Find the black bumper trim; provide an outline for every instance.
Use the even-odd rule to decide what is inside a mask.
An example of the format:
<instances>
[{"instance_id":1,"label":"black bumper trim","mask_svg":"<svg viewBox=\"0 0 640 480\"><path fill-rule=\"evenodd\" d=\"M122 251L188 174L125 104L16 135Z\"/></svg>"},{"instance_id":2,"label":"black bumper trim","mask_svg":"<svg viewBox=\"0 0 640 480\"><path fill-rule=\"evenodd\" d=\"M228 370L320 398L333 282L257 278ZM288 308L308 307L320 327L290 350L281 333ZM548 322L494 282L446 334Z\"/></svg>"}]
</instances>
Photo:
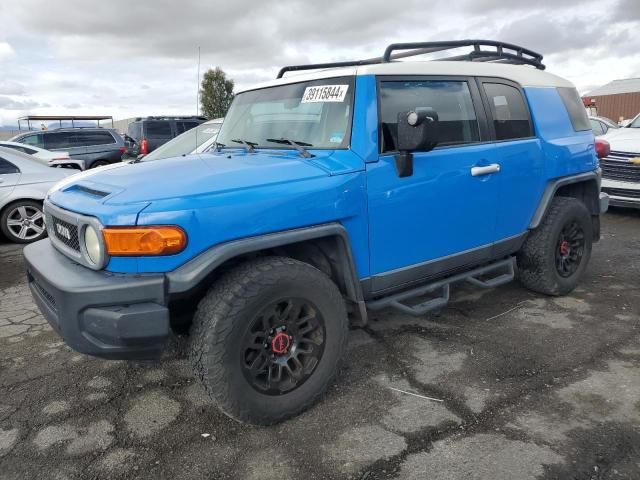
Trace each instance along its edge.
<instances>
[{"instance_id":1,"label":"black bumper trim","mask_svg":"<svg viewBox=\"0 0 640 480\"><path fill-rule=\"evenodd\" d=\"M77 264L60 253L53 246L48 238L25 247L24 252L30 289L37 305L54 330L61 335L67 344L77 351L102 358L136 360L154 360L160 357L169 336L169 311L166 305L165 278L164 274L120 275L102 271L94 271Z\"/></svg>"}]
</instances>

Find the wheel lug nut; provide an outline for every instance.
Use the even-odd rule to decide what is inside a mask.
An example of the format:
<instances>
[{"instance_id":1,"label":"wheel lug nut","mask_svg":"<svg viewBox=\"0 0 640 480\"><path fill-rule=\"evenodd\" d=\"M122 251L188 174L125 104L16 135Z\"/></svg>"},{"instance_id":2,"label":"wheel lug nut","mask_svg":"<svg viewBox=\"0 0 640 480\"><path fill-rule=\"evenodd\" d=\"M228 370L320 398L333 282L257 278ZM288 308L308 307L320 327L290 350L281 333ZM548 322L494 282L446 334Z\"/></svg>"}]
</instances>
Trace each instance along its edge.
<instances>
[{"instance_id":1,"label":"wheel lug nut","mask_svg":"<svg viewBox=\"0 0 640 480\"><path fill-rule=\"evenodd\" d=\"M275 330L274 329L270 329L270 334L274 334L275 332Z\"/></svg>"},{"instance_id":2,"label":"wheel lug nut","mask_svg":"<svg viewBox=\"0 0 640 480\"><path fill-rule=\"evenodd\" d=\"M263 345L265 349L268 349L269 347L268 343L264 343L264 345Z\"/></svg>"},{"instance_id":3,"label":"wheel lug nut","mask_svg":"<svg viewBox=\"0 0 640 480\"><path fill-rule=\"evenodd\" d=\"M284 331L288 330L287 329L286 325L285 327L284 325L281 330Z\"/></svg>"}]
</instances>

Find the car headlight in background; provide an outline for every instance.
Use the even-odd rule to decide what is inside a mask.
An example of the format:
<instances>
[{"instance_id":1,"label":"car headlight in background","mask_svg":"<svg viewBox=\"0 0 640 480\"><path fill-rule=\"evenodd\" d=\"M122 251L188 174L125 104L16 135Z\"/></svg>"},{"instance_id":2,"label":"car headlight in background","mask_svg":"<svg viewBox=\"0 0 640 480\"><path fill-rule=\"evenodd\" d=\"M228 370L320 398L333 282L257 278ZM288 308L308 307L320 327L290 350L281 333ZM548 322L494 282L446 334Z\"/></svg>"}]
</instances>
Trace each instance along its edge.
<instances>
[{"instance_id":1,"label":"car headlight in background","mask_svg":"<svg viewBox=\"0 0 640 480\"><path fill-rule=\"evenodd\" d=\"M99 235L95 228L88 224L84 229L84 244L88 259L95 265L97 265L101 262L102 256L102 245L100 240Z\"/></svg>"}]
</instances>

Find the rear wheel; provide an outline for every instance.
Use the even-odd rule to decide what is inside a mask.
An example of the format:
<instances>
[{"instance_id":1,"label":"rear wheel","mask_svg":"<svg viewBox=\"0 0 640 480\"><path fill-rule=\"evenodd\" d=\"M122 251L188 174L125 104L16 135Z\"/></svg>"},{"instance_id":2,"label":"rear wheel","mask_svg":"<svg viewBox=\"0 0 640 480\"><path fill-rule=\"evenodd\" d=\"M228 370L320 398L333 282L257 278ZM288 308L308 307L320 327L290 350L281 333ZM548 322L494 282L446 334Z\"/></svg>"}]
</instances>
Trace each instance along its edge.
<instances>
[{"instance_id":1,"label":"rear wheel","mask_svg":"<svg viewBox=\"0 0 640 480\"><path fill-rule=\"evenodd\" d=\"M44 217L41 204L35 201L29 200L21 200L11 204L5 208L0 216L0 229L6 238L10 241L17 243L29 243L37 241L47 236L44 221Z\"/></svg>"},{"instance_id":2,"label":"rear wheel","mask_svg":"<svg viewBox=\"0 0 640 480\"><path fill-rule=\"evenodd\" d=\"M273 424L300 413L314 403L326 389L334 377L346 346L348 325L344 301L337 287L326 275L310 265L289 258L267 257L246 263L229 272L214 285L199 305L192 328L191 362L196 373L213 401L229 416L239 421L257 424Z\"/></svg>"},{"instance_id":3,"label":"rear wheel","mask_svg":"<svg viewBox=\"0 0 640 480\"><path fill-rule=\"evenodd\" d=\"M102 166L109 165L109 162L105 160L99 160L92 163L90 168L94 168Z\"/></svg>"},{"instance_id":4,"label":"rear wheel","mask_svg":"<svg viewBox=\"0 0 640 480\"><path fill-rule=\"evenodd\" d=\"M590 214L584 204L575 198L563 197L556 197L552 201L548 211L540 226L531 232L517 256L520 281L528 288L534 291L550 295L563 295L573 291L586 268L591 254L593 234Z\"/></svg>"}]
</instances>

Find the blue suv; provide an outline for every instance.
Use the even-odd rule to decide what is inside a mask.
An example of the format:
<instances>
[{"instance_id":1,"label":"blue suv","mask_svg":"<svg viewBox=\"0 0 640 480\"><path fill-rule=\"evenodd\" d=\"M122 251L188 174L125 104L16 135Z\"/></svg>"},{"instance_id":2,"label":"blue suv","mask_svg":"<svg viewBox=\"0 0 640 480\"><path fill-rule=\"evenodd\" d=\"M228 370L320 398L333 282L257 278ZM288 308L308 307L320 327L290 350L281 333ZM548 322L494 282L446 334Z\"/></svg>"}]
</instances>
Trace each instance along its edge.
<instances>
[{"instance_id":1,"label":"blue suv","mask_svg":"<svg viewBox=\"0 0 640 480\"><path fill-rule=\"evenodd\" d=\"M447 304L451 285L462 280L487 289L513 280L516 270L524 287L550 296L571 293L587 267L593 242L599 239L599 216L607 207L607 196L600 193L600 172L589 120L572 83L544 71L541 55L518 46L494 41L471 41L390 44L382 57L359 61L284 67L276 80L237 93L211 152L153 162L115 164L65 180L50 191L44 205L49 238L25 247L28 281L35 301L55 330L77 351L109 359L154 360L160 357L172 332L189 329L191 366L214 402L228 415L244 423L271 424L297 414L315 402L331 382L346 348L349 325L365 325L369 311L388 307L419 316ZM471 51L438 61L400 62L395 59L461 47Z\"/></svg>"}]
</instances>

